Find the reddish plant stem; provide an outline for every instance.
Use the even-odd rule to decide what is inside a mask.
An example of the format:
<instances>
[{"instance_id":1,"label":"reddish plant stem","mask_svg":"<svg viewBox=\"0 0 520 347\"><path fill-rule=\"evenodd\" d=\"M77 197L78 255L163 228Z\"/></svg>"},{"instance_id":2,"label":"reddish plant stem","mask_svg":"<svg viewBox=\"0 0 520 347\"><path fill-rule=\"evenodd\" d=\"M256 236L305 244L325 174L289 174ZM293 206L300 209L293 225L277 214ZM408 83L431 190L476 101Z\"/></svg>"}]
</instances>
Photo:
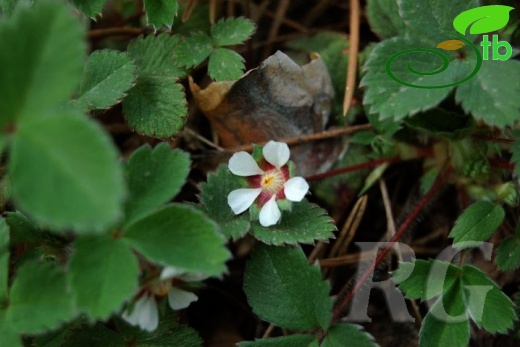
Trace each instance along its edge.
<instances>
[{"instance_id":1,"label":"reddish plant stem","mask_svg":"<svg viewBox=\"0 0 520 347\"><path fill-rule=\"evenodd\" d=\"M363 169L376 167L384 163L391 163L396 162L401 160L398 158L392 158L388 159L378 159L362 163L340 168L332 170L319 174L309 176L305 178L308 181L316 181L331 177L345 173L359 170Z\"/></svg>"},{"instance_id":2,"label":"reddish plant stem","mask_svg":"<svg viewBox=\"0 0 520 347\"><path fill-rule=\"evenodd\" d=\"M350 291L347 283L343 288L338 296L339 297L343 297L342 301L336 307L333 312L332 325L341 319L341 316L351 301L354 295L362 286L369 276L382 261L390 251L395 243L399 240L419 214L450 176L452 172L452 168L450 167L444 171L427 193L416 206L392 238L388 241L387 245L378 255L376 259L365 272L361 278ZM343 296L346 291L349 291L347 295Z\"/></svg>"},{"instance_id":3,"label":"reddish plant stem","mask_svg":"<svg viewBox=\"0 0 520 347\"><path fill-rule=\"evenodd\" d=\"M496 168L510 170L510 171L514 171L515 167L515 165L507 161L506 161L499 159L491 159L489 160L491 167Z\"/></svg>"}]
</instances>

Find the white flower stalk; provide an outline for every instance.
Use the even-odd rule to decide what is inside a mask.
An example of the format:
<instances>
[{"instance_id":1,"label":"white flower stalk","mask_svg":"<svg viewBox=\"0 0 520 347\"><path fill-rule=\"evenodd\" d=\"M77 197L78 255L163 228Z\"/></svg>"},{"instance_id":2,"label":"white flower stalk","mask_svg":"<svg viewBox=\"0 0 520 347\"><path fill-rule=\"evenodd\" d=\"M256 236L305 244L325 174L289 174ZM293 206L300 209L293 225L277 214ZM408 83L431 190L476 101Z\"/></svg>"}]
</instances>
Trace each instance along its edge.
<instances>
[{"instance_id":1,"label":"white flower stalk","mask_svg":"<svg viewBox=\"0 0 520 347\"><path fill-rule=\"evenodd\" d=\"M121 317L131 325L138 326L142 329L148 331L153 331L157 328L159 320L159 314L156 300L156 296L159 297L168 296L168 302L170 307L174 310L180 310L186 308L193 302L199 300L195 294L177 287L176 285L185 282L196 282L204 280L207 276L199 274L191 274L179 269L172 267L167 267L162 270L160 277L160 281L147 288L144 293L135 302L132 308L124 311Z\"/></svg>"},{"instance_id":2,"label":"white flower stalk","mask_svg":"<svg viewBox=\"0 0 520 347\"><path fill-rule=\"evenodd\" d=\"M235 190L229 193L228 198L228 203L234 213L238 215L250 208L252 204L256 202L260 208L259 220L261 225L265 227L272 226L279 222L281 216L281 212L276 201L285 199L295 202L300 202L308 192L309 186L303 177L294 177L290 178L289 169L287 164L290 156L290 151L287 144L279 142L269 141L262 149L264 160L259 165L249 153L245 152L240 152L236 153L230 158L228 166L230 171L234 174L240 176L247 177L251 188L244 188Z\"/></svg>"}]
</instances>

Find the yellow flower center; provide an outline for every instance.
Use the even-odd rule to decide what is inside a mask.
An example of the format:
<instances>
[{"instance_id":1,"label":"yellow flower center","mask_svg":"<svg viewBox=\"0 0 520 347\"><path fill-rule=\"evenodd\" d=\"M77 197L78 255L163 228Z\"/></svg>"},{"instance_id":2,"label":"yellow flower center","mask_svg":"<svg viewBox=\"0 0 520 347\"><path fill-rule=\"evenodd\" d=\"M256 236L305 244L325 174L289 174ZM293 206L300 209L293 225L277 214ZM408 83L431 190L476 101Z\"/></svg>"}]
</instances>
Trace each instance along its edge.
<instances>
[{"instance_id":1,"label":"yellow flower center","mask_svg":"<svg viewBox=\"0 0 520 347\"><path fill-rule=\"evenodd\" d=\"M152 287L152 291L154 294L155 295L159 296L163 296L167 295L170 290L172 289L171 280L165 280L167 281L163 281L155 283Z\"/></svg>"},{"instance_id":2,"label":"yellow flower center","mask_svg":"<svg viewBox=\"0 0 520 347\"><path fill-rule=\"evenodd\" d=\"M282 172L279 170L273 170L266 173L262 176L260 184L262 189L269 194L273 195L278 193L282 189L285 182L285 179Z\"/></svg>"}]
</instances>

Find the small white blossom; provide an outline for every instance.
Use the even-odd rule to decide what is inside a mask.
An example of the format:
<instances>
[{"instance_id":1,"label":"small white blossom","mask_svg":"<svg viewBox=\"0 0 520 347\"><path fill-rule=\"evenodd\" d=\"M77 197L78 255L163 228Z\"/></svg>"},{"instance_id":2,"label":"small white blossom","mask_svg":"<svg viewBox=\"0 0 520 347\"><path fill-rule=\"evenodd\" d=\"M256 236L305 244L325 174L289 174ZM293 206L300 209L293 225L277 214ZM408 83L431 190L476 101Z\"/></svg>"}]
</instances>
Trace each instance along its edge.
<instances>
[{"instance_id":1,"label":"small white blossom","mask_svg":"<svg viewBox=\"0 0 520 347\"><path fill-rule=\"evenodd\" d=\"M261 163L262 168L248 152L240 152L236 153L230 158L228 166L230 171L234 174L240 176L248 177L250 188L243 188L235 190L229 193L228 198L228 203L235 214L239 214L247 210L256 201L261 209L259 216L259 221L262 226L267 227L278 223L281 217L281 212L276 201L286 199L294 202L298 202L302 200L309 190L309 186L303 177L289 177L289 170L287 165L290 155L289 147L285 143L270 141L263 147L262 153L265 161Z\"/></svg>"}]
</instances>

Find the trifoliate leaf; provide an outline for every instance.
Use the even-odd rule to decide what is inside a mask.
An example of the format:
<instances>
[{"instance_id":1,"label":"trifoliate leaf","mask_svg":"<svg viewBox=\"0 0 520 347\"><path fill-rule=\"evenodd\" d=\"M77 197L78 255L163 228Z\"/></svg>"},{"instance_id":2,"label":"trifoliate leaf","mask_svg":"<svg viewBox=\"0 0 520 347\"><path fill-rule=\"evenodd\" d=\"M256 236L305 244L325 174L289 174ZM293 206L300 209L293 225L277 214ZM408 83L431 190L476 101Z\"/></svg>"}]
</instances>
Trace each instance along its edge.
<instances>
[{"instance_id":1,"label":"trifoliate leaf","mask_svg":"<svg viewBox=\"0 0 520 347\"><path fill-rule=\"evenodd\" d=\"M127 245L120 240L116 240L109 236L86 236L78 239L75 243L75 251L70 262L70 271L72 287L74 292L78 309L95 319L105 319L121 307L124 302L134 293L138 285L139 266L136 258Z\"/></svg>"},{"instance_id":2,"label":"trifoliate leaf","mask_svg":"<svg viewBox=\"0 0 520 347\"><path fill-rule=\"evenodd\" d=\"M168 205L130 225L126 230L123 239L152 261L186 270L192 272L198 272L209 275L218 276L225 270L225 262L229 257L229 253L224 244L225 240L217 230L217 226L201 212L189 206L173 204Z\"/></svg>"},{"instance_id":3,"label":"trifoliate leaf","mask_svg":"<svg viewBox=\"0 0 520 347\"><path fill-rule=\"evenodd\" d=\"M342 347L346 346L361 347L376 347L377 345L371 335L363 331L361 326L350 324L341 323L333 326L328 330L325 338L320 346L323 347Z\"/></svg>"},{"instance_id":4,"label":"trifoliate leaf","mask_svg":"<svg viewBox=\"0 0 520 347\"><path fill-rule=\"evenodd\" d=\"M187 105L184 92L182 85L176 83L171 80L162 78L151 78L139 77L137 81L137 85L129 91L128 95L123 101L123 110L129 126L139 133L149 136L160 138L167 138L178 133L182 129L187 110Z\"/></svg>"},{"instance_id":5,"label":"trifoliate leaf","mask_svg":"<svg viewBox=\"0 0 520 347\"><path fill-rule=\"evenodd\" d=\"M291 335L289 336L284 336L272 338L255 339L255 341L250 341L240 342L237 347L310 347L311 343L315 341L315 337L311 335Z\"/></svg>"},{"instance_id":6,"label":"trifoliate leaf","mask_svg":"<svg viewBox=\"0 0 520 347\"><path fill-rule=\"evenodd\" d=\"M305 200L293 204L291 211L283 211L281 221L277 224L267 228L260 225L258 221L252 222L251 231L252 235L259 240L267 244L277 245L302 243L307 244L312 244L316 241L323 241L334 237L333 233L336 229L331 218L327 214L325 210Z\"/></svg>"},{"instance_id":7,"label":"trifoliate leaf","mask_svg":"<svg viewBox=\"0 0 520 347\"><path fill-rule=\"evenodd\" d=\"M3 218L0 218L0 305L4 306L7 299L8 290L9 260L9 226Z\"/></svg>"},{"instance_id":8,"label":"trifoliate leaf","mask_svg":"<svg viewBox=\"0 0 520 347\"><path fill-rule=\"evenodd\" d=\"M56 327L61 323L72 318L75 314L73 303L73 297L69 291L66 276L58 267L48 263L39 264L31 262L26 262L18 269L16 277L11 288L9 302L5 316L5 321L15 329L22 333L37 333L52 329Z\"/></svg>"},{"instance_id":9,"label":"trifoliate leaf","mask_svg":"<svg viewBox=\"0 0 520 347\"><path fill-rule=\"evenodd\" d=\"M492 334L499 333L504 333L511 329L516 318L515 312L513 308L513 303L508 296L503 293L496 283L491 280L487 275L477 268L470 265L464 265L462 269L463 273L462 281L464 285L467 309L472 319L477 325L482 327Z\"/></svg>"},{"instance_id":10,"label":"trifoliate leaf","mask_svg":"<svg viewBox=\"0 0 520 347\"><path fill-rule=\"evenodd\" d=\"M405 32L405 24L399 12L398 4L396 1L378 0L372 0L367 2L366 11L366 15L370 25L371 30L381 38L390 38L396 36L404 36Z\"/></svg>"},{"instance_id":11,"label":"trifoliate leaf","mask_svg":"<svg viewBox=\"0 0 520 347\"><path fill-rule=\"evenodd\" d=\"M454 226L449 235L450 238L453 238L454 245L458 248L464 248L473 247L481 242L486 240L499 228L503 221L505 213L502 207L491 202L485 201L478 201L467 208L457 219Z\"/></svg>"},{"instance_id":12,"label":"trifoliate leaf","mask_svg":"<svg viewBox=\"0 0 520 347\"><path fill-rule=\"evenodd\" d=\"M470 28L469 34L484 34L499 30L506 26L509 20L509 12L514 9L513 7L498 5L493 5L489 6L483 6L465 11L457 16L453 21L453 26L461 35L465 35Z\"/></svg>"},{"instance_id":13,"label":"trifoliate leaf","mask_svg":"<svg viewBox=\"0 0 520 347\"><path fill-rule=\"evenodd\" d=\"M110 139L94 121L64 112L51 117L21 121L12 139L9 172L12 182L12 194L16 205L30 217L42 225L57 229L73 228L77 232L84 233L100 231L114 223L122 214L122 201L125 194L121 167L117 160L117 153Z\"/></svg>"},{"instance_id":14,"label":"trifoliate leaf","mask_svg":"<svg viewBox=\"0 0 520 347\"><path fill-rule=\"evenodd\" d=\"M20 9L11 18L0 25L0 51L9 53L0 55L0 129L13 120L21 118L39 118L46 115L49 110L67 100L78 83L84 61L85 47L82 30L79 22L71 13L66 5L58 2L48 1L38 1L33 7Z\"/></svg>"},{"instance_id":15,"label":"trifoliate leaf","mask_svg":"<svg viewBox=\"0 0 520 347\"><path fill-rule=\"evenodd\" d=\"M515 141L511 148L511 152L512 154L511 158L511 162L515 164L515 173L520 175L520 140L516 140L518 141Z\"/></svg>"},{"instance_id":16,"label":"trifoliate leaf","mask_svg":"<svg viewBox=\"0 0 520 347\"><path fill-rule=\"evenodd\" d=\"M505 271L512 271L517 269L520 265L520 237L515 235L508 237L500 242L496 252L495 262L500 270Z\"/></svg>"},{"instance_id":17,"label":"trifoliate leaf","mask_svg":"<svg viewBox=\"0 0 520 347\"><path fill-rule=\"evenodd\" d=\"M464 347L468 345L470 334L470 325L465 312L464 299L460 281L456 281L443 296L438 299L425 317L420 331L419 344L422 347L436 347L441 346Z\"/></svg>"},{"instance_id":18,"label":"trifoliate leaf","mask_svg":"<svg viewBox=\"0 0 520 347\"><path fill-rule=\"evenodd\" d=\"M329 284L322 280L319 266L309 264L307 259L300 247L277 247L258 244L246 265L244 277L244 290L249 304L259 317L278 326L290 329L301 330L319 328L327 329L330 323L332 305L332 301L329 295Z\"/></svg>"},{"instance_id":19,"label":"trifoliate leaf","mask_svg":"<svg viewBox=\"0 0 520 347\"><path fill-rule=\"evenodd\" d=\"M144 7L146 14L147 22L157 29L162 27L164 25L171 29L174 18L177 14L179 6L178 0L144 0Z\"/></svg>"},{"instance_id":20,"label":"trifoliate leaf","mask_svg":"<svg viewBox=\"0 0 520 347\"><path fill-rule=\"evenodd\" d=\"M76 9L80 11L87 16L93 18L97 16L95 15L101 14L104 5L106 1L107 0L69 0L69 1Z\"/></svg>"},{"instance_id":21,"label":"trifoliate leaf","mask_svg":"<svg viewBox=\"0 0 520 347\"><path fill-rule=\"evenodd\" d=\"M400 263L398 269L393 272L392 279L399 285L399 289L404 292L407 298L424 300L432 298L447 291L459 277L461 272L459 268L447 262L432 260L427 261L418 259L413 262Z\"/></svg>"},{"instance_id":22,"label":"trifoliate leaf","mask_svg":"<svg viewBox=\"0 0 520 347\"><path fill-rule=\"evenodd\" d=\"M242 76L245 67L243 57L237 53L229 49L223 48L218 48L211 53L208 64L208 74L216 81L226 81L235 80Z\"/></svg>"},{"instance_id":23,"label":"trifoliate leaf","mask_svg":"<svg viewBox=\"0 0 520 347\"><path fill-rule=\"evenodd\" d=\"M211 26L211 36L216 46L223 46L240 44L247 40L255 31L255 26L253 22L245 18L228 18L219 20L217 23Z\"/></svg>"},{"instance_id":24,"label":"trifoliate leaf","mask_svg":"<svg viewBox=\"0 0 520 347\"><path fill-rule=\"evenodd\" d=\"M108 50L102 50L93 52L84 70L83 77L79 91L79 95L75 102L93 109L102 109L107 108L115 104L123 98L128 90L133 86L136 75L136 67L125 53Z\"/></svg>"},{"instance_id":25,"label":"trifoliate leaf","mask_svg":"<svg viewBox=\"0 0 520 347\"><path fill-rule=\"evenodd\" d=\"M204 33L195 33L190 36L183 39L179 44L176 50L176 61L178 65L190 67L195 66L199 64L203 61L210 55L213 50L212 42L210 37Z\"/></svg>"},{"instance_id":26,"label":"trifoliate leaf","mask_svg":"<svg viewBox=\"0 0 520 347\"><path fill-rule=\"evenodd\" d=\"M228 238L238 239L244 235L250 228L250 223L246 218L246 214L238 216L235 215L229 206L227 201L227 197L230 192L236 189L243 188L239 179L234 175L229 172L226 165L221 165L215 173L210 173L207 179L207 183L203 183L200 188L201 192L200 198L203 210L206 214L219 224L221 232Z\"/></svg>"},{"instance_id":27,"label":"trifoliate leaf","mask_svg":"<svg viewBox=\"0 0 520 347\"><path fill-rule=\"evenodd\" d=\"M171 199L179 192L185 181L190 169L190 162L188 154L178 149L172 149L165 143L161 143L153 149L147 145L141 147L135 151L129 159L126 168L126 173L129 190L129 197L127 201L126 212L126 223L128 224L145 215Z\"/></svg>"},{"instance_id":28,"label":"trifoliate leaf","mask_svg":"<svg viewBox=\"0 0 520 347\"><path fill-rule=\"evenodd\" d=\"M520 62L515 60L499 61L498 60L484 60L481 68L474 77L458 86L455 96L466 112L470 112L476 119L481 120L490 125L504 127L512 124L520 118L520 98L517 97L520 92L520 79L510 77L520 75ZM463 64L472 64L473 59L467 59Z\"/></svg>"},{"instance_id":29,"label":"trifoliate leaf","mask_svg":"<svg viewBox=\"0 0 520 347\"><path fill-rule=\"evenodd\" d=\"M403 85L405 83L415 86L429 87L448 85L456 81L463 79L466 75L461 76L461 72L459 68L460 62L456 61L456 53L444 51L448 59L448 67L444 72L432 75L422 75L411 72L407 66L411 66L415 71L422 73L430 73L439 69L443 61L435 54L417 50L422 47L432 49L422 41L410 38L395 37L378 44L370 54L364 67L366 73L362 79L360 85L367 88L363 103L368 106L369 113L379 114L379 119L395 118L400 119L434 107L442 101L450 92L452 88L440 88L426 89ZM400 83L391 78L387 71L391 72L395 78L401 81ZM392 61L388 59L394 56L397 57Z\"/></svg>"}]
</instances>

